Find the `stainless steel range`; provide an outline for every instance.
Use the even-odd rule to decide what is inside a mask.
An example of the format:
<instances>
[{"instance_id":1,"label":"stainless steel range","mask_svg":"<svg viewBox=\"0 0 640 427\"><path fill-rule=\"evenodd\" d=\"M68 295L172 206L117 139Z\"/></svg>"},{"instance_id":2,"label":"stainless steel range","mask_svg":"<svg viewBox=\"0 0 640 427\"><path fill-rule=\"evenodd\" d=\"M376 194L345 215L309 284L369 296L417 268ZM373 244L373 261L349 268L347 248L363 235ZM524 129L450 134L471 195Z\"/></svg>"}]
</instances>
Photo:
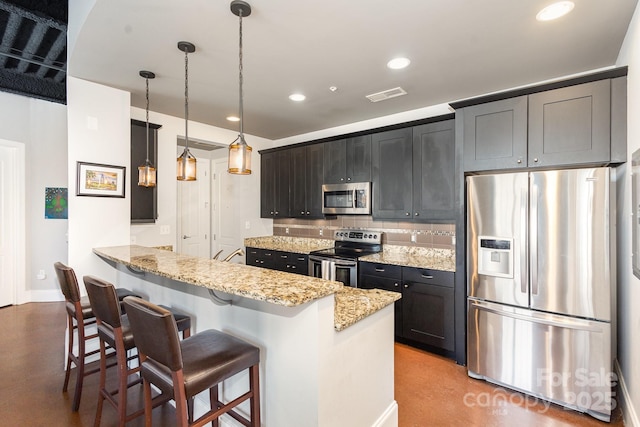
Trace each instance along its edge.
<instances>
[{"instance_id":1,"label":"stainless steel range","mask_svg":"<svg viewBox=\"0 0 640 427\"><path fill-rule=\"evenodd\" d=\"M333 248L315 251L310 253L309 258L309 275L315 277L338 281L342 282L346 286L357 287L358 269L358 258L362 256L377 253L382 251L382 232L368 230L348 229L341 229L334 232L335 243Z\"/></svg>"}]
</instances>

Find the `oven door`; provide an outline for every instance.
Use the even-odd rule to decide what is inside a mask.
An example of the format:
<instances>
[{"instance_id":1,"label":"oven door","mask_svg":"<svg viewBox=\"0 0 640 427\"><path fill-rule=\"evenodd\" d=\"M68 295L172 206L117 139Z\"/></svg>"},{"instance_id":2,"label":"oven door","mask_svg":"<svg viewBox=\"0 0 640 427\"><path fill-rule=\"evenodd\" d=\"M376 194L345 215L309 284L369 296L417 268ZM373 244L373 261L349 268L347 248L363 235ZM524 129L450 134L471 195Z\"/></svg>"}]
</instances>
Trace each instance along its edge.
<instances>
[{"instance_id":1,"label":"oven door","mask_svg":"<svg viewBox=\"0 0 640 427\"><path fill-rule=\"evenodd\" d=\"M357 287L357 260L352 260L338 259L314 256L309 256L309 275L313 277L322 278L328 280L332 280L341 282L346 286Z\"/></svg>"}]
</instances>

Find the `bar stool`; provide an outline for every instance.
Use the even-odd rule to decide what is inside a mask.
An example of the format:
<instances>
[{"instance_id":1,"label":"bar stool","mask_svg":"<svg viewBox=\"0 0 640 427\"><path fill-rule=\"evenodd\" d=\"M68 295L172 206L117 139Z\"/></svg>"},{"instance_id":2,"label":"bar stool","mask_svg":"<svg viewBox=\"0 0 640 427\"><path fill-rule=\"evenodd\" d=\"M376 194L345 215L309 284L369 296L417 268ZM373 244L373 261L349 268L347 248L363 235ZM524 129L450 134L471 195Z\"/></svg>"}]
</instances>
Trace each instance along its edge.
<instances>
[{"instance_id":1,"label":"bar stool","mask_svg":"<svg viewBox=\"0 0 640 427\"><path fill-rule=\"evenodd\" d=\"M96 413L95 426L100 426L103 404L105 399L115 408L118 413L119 426L123 426L128 421L145 413L143 408L131 414L127 414L127 391L129 387L141 382L140 377L129 383L129 376L141 371L139 366L131 368L129 362L137 357L137 355L129 357L128 352L136 347L129 323L127 314L123 314L113 284L93 276L84 276L83 278L93 312L97 320L98 335L100 339L100 378L98 404ZM118 372L118 389L114 391L106 390L107 346L115 350L116 363ZM174 312L177 319L179 330L183 332L183 336L190 336L191 318L186 315ZM168 400L155 402L156 406Z\"/></svg>"},{"instance_id":2,"label":"bar stool","mask_svg":"<svg viewBox=\"0 0 640 427\"><path fill-rule=\"evenodd\" d=\"M97 334L86 334L86 327L96 323L88 298L80 296L80 291L76 275L73 269L60 262L55 262L54 267L60 287L65 299L68 323L68 345L63 392L67 391L71 370L71 363L75 365L77 370L75 391L72 403L72 411L77 411L79 408L84 377L99 371L99 366L85 370L86 361L89 357L98 353L98 349L86 353L86 344L89 340L97 338ZM115 291L120 302L125 296L139 296L128 289L119 288ZM73 353L75 330L78 336L78 354Z\"/></svg>"},{"instance_id":3,"label":"bar stool","mask_svg":"<svg viewBox=\"0 0 640 427\"><path fill-rule=\"evenodd\" d=\"M156 386L176 402L177 425L182 427L189 426L202 426L210 421L217 427L220 415L227 414L246 426L260 427L259 370L260 352L259 348L232 336L216 330L208 330L198 333L187 339L179 340L175 320L169 311L137 297L126 297L124 302L141 360L145 405L145 426L152 426L152 414L151 383ZM244 370L249 369L249 391L228 403L222 403L218 396L218 384ZM192 423L188 415L187 400L209 388L211 409ZM249 399L251 418L249 421L232 408Z\"/></svg>"}]
</instances>

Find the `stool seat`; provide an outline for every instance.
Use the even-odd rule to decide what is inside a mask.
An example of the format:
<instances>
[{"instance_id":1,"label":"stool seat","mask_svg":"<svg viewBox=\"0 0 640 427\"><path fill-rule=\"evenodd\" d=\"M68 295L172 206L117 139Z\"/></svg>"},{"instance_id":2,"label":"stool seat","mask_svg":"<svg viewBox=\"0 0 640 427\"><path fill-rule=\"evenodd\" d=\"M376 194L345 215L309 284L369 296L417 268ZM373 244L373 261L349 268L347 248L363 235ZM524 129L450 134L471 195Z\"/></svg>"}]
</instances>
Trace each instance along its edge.
<instances>
[{"instance_id":1,"label":"stool seat","mask_svg":"<svg viewBox=\"0 0 640 427\"><path fill-rule=\"evenodd\" d=\"M227 414L245 426L260 427L259 373L260 351L258 347L225 333L215 330L207 330L179 341L176 321L170 311L139 298L127 297L124 302L141 360L141 375L143 380L145 407L145 426L152 427L152 409L154 400L168 397L175 401L176 407L177 426L202 426L209 422L218 427L220 416ZM219 383L245 370L249 372L249 391L227 403L219 401ZM210 410L193 422L188 404L195 395L209 389ZM246 418L234 409L244 401L249 401L250 419ZM155 385L162 393L152 400L151 384Z\"/></svg>"}]
</instances>

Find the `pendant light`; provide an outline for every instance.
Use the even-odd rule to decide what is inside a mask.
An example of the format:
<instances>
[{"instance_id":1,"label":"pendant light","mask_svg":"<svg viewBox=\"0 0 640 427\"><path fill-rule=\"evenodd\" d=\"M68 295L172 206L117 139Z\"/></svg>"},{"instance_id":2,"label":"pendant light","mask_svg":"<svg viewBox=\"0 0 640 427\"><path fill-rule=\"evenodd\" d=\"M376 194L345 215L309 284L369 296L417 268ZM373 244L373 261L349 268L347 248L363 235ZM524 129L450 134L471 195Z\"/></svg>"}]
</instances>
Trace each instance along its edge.
<instances>
[{"instance_id":1,"label":"pendant light","mask_svg":"<svg viewBox=\"0 0 640 427\"><path fill-rule=\"evenodd\" d=\"M196 180L196 159L190 152L188 146L189 141L188 132L188 53L193 53L195 50L195 45L189 42L182 41L178 43L178 49L185 53L185 148L182 154L177 159L177 180L184 181L192 181Z\"/></svg>"},{"instance_id":2,"label":"pendant light","mask_svg":"<svg viewBox=\"0 0 640 427\"><path fill-rule=\"evenodd\" d=\"M152 72L143 70L138 73L141 77L145 78L146 84L146 156L145 163L138 167L139 175L138 186L149 187L156 187L156 171L149 159L149 79L154 79L156 75Z\"/></svg>"},{"instance_id":3,"label":"pendant light","mask_svg":"<svg viewBox=\"0 0 640 427\"><path fill-rule=\"evenodd\" d=\"M251 155L252 149L245 141L243 130L243 92L242 39L242 18L251 15L251 7L247 2L240 0L233 0L230 6L232 13L239 17L239 119L239 133L238 137L229 147L228 172L234 174L246 175L251 174Z\"/></svg>"}]
</instances>

